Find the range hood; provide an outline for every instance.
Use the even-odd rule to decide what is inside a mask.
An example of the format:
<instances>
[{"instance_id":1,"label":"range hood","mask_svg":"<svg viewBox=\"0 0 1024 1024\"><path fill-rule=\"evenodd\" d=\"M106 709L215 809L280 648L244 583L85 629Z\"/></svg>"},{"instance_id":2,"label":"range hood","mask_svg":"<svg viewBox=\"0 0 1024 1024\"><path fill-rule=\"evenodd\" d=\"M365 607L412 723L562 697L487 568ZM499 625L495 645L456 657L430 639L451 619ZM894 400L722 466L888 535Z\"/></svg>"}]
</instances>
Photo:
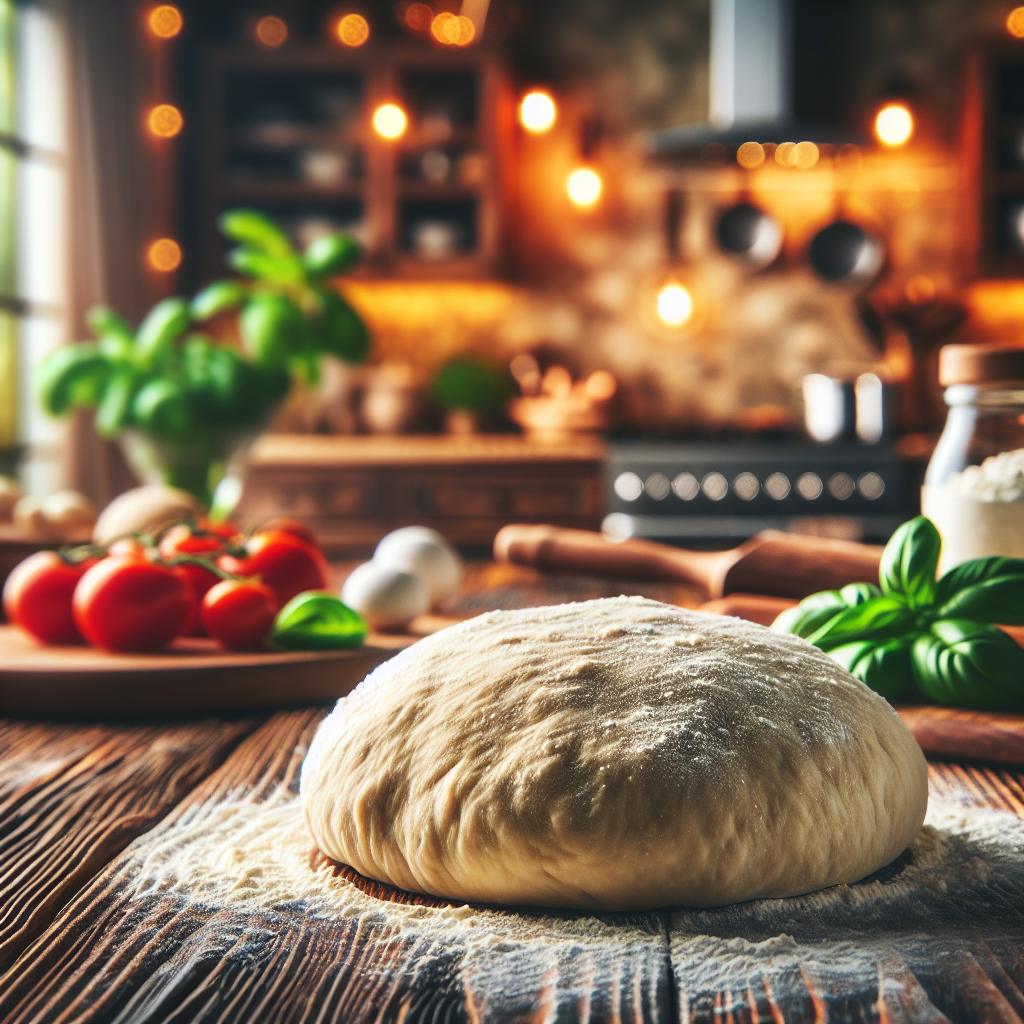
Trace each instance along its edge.
<instances>
[{"instance_id":1,"label":"range hood","mask_svg":"<svg viewBox=\"0 0 1024 1024\"><path fill-rule=\"evenodd\" d=\"M790 0L711 0L710 86L709 121L651 132L646 139L649 155L662 157L681 156L697 151L712 142L734 147L747 141L773 143L809 141L836 144L864 141L849 130L835 125L794 121L793 112L793 14Z\"/></svg>"}]
</instances>

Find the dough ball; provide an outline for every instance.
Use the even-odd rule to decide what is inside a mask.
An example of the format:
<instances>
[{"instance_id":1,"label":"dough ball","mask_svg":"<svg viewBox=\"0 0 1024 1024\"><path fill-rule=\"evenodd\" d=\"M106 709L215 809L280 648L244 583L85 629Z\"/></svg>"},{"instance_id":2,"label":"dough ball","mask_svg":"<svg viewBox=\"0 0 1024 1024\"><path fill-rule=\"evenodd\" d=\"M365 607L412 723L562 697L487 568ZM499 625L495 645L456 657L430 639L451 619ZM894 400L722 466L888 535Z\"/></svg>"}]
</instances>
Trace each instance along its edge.
<instances>
[{"instance_id":1,"label":"dough ball","mask_svg":"<svg viewBox=\"0 0 1024 1024\"><path fill-rule=\"evenodd\" d=\"M443 535L432 529L420 526L413 526L396 530L384 537L379 543L374 553L373 560L381 565L414 573L425 583L430 597L430 606L434 607L453 594L458 587L461 575L461 561L454 548Z\"/></svg>"},{"instance_id":2,"label":"dough ball","mask_svg":"<svg viewBox=\"0 0 1024 1024\"><path fill-rule=\"evenodd\" d=\"M205 514L205 509L200 501L192 495L179 489L158 485L149 485L130 490L117 497L104 508L96 522L93 532L93 540L98 544L108 544L116 538L134 533L152 533L173 522L190 518L199 518Z\"/></svg>"},{"instance_id":3,"label":"dough ball","mask_svg":"<svg viewBox=\"0 0 1024 1024\"><path fill-rule=\"evenodd\" d=\"M423 583L415 574L383 566L371 561L358 566L346 579L341 591L341 601L362 614L372 628L379 629L399 628L406 625L414 618L427 610L429 603L428 591Z\"/></svg>"},{"instance_id":4,"label":"dough ball","mask_svg":"<svg viewBox=\"0 0 1024 1024\"><path fill-rule=\"evenodd\" d=\"M84 539L89 539L90 529L97 520L97 510L95 505L87 496L76 490L63 490L55 493L43 499L40 505L43 514L57 532L63 535L81 533L85 527Z\"/></svg>"},{"instance_id":5,"label":"dough ball","mask_svg":"<svg viewBox=\"0 0 1024 1024\"><path fill-rule=\"evenodd\" d=\"M322 852L368 876L400 887L463 901L607 909L641 909L668 905L715 906L762 897L785 897L858 880L892 861L908 846L923 822L927 803L927 765L916 742L887 703L807 641L740 620L698 613L640 598L620 598L484 615L427 637L377 669L325 719L312 744L300 780L305 819Z\"/></svg>"},{"instance_id":6,"label":"dough ball","mask_svg":"<svg viewBox=\"0 0 1024 1024\"><path fill-rule=\"evenodd\" d=\"M14 524L21 532L34 539L42 541L56 539L56 532L43 511L40 500L30 495L26 495L18 500L13 507L12 518Z\"/></svg>"}]
</instances>

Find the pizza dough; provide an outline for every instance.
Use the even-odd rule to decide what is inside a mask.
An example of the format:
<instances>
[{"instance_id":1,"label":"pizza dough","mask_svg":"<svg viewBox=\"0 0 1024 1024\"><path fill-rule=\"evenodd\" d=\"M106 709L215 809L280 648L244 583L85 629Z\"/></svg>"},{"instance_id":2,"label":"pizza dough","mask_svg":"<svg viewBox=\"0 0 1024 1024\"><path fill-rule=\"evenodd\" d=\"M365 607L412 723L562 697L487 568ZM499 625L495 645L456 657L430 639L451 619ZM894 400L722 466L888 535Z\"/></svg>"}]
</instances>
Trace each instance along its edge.
<instances>
[{"instance_id":1,"label":"pizza dough","mask_svg":"<svg viewBox=\"0 0 1024 1024\"><path fill-rule=\"evenodd\" d=\"M407 889L463 901L604 909L637 909L671 905L714 906L756 898L789 896L859 879L888 864L908 846L922 825L927 805L927 765L917 744L888 704L807 641L736 619L701 614L639 598L618 598L519 611L489 613L426 638L375 670L321 725L302 769L301 790L306 822L322 852L369 877Z\"/></svg>"}]
</instances>

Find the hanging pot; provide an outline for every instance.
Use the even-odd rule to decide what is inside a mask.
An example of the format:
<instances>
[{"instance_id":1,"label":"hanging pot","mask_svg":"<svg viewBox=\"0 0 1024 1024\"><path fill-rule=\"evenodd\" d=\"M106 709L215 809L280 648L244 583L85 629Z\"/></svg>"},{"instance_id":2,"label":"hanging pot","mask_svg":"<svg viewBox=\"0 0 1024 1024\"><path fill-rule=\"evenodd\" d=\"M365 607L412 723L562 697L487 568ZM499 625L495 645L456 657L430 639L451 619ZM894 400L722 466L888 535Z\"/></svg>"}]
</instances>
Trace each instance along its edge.
<instances>
[{"instance_id":1,"label":"hanging pot","mask_svg":"<svg viewBox=\"0 0 1024 1024\"><path fill-rule=\"evenodd\" d=\"M819 231L811 243L809 254L810 263L819 276L830 282L865 285L872 281L881 269L884 261L885 251L881 240L867 232L858 225L846 220L836 220Z\"/></svg>"}]
</instances>

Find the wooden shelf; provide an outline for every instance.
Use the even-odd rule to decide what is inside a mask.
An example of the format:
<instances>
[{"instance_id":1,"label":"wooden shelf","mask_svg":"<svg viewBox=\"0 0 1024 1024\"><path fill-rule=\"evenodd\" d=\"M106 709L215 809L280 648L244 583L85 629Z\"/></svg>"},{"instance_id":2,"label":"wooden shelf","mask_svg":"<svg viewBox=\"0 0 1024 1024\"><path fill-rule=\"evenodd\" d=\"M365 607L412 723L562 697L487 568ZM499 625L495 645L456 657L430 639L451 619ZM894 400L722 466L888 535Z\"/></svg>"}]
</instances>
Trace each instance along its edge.
<instances>
[{"instance_id":1,"label":"wooden shelf","mask_svg":"<svg viewBox=\"0 0 1024 1024\"><path fill-rule=\"evenodd\" d=\"M364 199L364 187L360 184L321 186L300 182L275 181L259 182L234 182L229 179L223 184L222 193L226 199L241 201L283 201L302 202L319 199Z\"/></svg>"}]
</instances>

